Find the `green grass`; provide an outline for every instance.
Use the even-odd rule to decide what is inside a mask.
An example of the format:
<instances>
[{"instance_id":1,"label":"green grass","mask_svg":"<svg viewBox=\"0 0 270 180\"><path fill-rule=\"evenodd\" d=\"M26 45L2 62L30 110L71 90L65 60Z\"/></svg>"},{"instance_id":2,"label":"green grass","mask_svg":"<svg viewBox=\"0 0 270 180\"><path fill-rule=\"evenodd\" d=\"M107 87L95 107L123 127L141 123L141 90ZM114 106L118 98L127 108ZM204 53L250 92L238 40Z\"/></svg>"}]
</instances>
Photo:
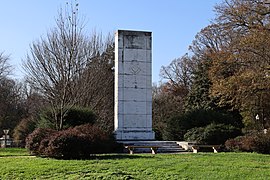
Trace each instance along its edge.
<instances>
[{"instance_id":1,"label":"green grass","mask_svg":"<svg viewBox=\"0 0 270 180\"><path fill-rule=\"evenodd\" d=\"M18 156L29 156L29 154L26 149L20 148L10 148L4 149L6 148L0 148L0 158L3 157Z\"/></svg>"},{"instance_id":2,"label":"green grass","mask_svg":"<svg viewBox=\"0 0 270 180\"><path fill-rule=\"evenodd\" d=\"M137 154L133 155L123 154L101 155L94 157L90 160L59 160L27 156L26 150L12 149L1 149L0 154L0 179L268 179L270 176L270 156L253 153L220 153L216 154L212 153L184 154L159 154L155 155L147 154Z\"/></svg>"}]
</instances>

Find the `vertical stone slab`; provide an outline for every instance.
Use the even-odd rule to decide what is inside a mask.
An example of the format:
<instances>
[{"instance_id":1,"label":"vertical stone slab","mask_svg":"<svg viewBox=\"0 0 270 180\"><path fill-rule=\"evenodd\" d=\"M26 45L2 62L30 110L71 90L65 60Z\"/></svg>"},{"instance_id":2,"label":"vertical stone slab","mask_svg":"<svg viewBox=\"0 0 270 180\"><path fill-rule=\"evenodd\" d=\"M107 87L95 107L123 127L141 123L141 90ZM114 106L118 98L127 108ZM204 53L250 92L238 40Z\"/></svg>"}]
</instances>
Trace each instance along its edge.
<instances>
[{"instance_id":1,"label":"vertical stone slab","mask_svg":"<svg viewBox=\"0 0 270 180\"><path fill-rule=\"evenodd\" d=\"M118 30L115 35L115 118L115 132L117 140L154 140L154 133L152 130L152 69L152 36L151 32Z\"/></svg>"}]
</instances>

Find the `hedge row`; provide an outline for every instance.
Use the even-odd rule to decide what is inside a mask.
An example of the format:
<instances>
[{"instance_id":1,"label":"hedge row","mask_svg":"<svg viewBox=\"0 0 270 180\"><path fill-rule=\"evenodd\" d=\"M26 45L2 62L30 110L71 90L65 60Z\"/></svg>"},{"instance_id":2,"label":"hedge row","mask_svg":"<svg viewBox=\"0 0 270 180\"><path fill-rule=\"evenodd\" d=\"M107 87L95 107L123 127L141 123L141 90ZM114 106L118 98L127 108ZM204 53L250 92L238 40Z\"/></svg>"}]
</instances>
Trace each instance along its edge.
<instances>
[{"instance_id":1,"label":"hedge row","mask_svg":"<svg viewBox=\"0 0 270 180\"><path fill-rule=\"evenodd\" d=\"M86 125L76 126L76 127L61 131L57 131L50 129L46 129L40 128L36 129L33 133L28 136L26 140L26 146L29 150L31 154L35 155L42 156L65 159L86 159L90 157L94 154L107 153L115 152L119 146L114 139L113 135L105 132L98 127L98 126L87 124Z\"/></svg>"}]
</instances>

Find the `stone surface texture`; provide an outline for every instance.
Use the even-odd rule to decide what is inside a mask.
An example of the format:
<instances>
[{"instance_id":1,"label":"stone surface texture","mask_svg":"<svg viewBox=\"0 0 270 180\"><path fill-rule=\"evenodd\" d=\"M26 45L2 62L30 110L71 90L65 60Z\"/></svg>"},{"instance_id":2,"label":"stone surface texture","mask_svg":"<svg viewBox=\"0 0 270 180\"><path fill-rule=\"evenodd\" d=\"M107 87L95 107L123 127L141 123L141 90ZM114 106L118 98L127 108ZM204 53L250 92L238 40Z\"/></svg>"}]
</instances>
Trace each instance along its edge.
<instances>
[{"instance_id":1,"label":"stone surface texture","mask_svg":"<svg viewBox=\"0 0 270 180\"><path fill-rule=\"evenodd\" d=\"M152 32L118 30L115 35L115 132L117 140L154 140L154 133L152 130Z\"/></svg>"}]
</instances>

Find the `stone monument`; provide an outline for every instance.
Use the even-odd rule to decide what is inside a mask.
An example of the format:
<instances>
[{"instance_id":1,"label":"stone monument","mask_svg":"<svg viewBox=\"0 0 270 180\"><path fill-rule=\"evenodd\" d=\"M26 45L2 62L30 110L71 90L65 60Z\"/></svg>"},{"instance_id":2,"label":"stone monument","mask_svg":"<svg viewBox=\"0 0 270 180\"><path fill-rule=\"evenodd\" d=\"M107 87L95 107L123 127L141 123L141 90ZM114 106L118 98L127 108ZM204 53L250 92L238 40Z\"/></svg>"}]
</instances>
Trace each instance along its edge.
<instances>
[{"instance_id":1,"label":"stone monument","mask_svg":"<svg viewBox=\"0 0 270 180\"><path fill-rule=\"evenodd\" d=\"M154 140L154 133L152 130L152 32L117 30L115 37L115 118L115 134L117 140Z\"/></svg>"}]
</instances>

